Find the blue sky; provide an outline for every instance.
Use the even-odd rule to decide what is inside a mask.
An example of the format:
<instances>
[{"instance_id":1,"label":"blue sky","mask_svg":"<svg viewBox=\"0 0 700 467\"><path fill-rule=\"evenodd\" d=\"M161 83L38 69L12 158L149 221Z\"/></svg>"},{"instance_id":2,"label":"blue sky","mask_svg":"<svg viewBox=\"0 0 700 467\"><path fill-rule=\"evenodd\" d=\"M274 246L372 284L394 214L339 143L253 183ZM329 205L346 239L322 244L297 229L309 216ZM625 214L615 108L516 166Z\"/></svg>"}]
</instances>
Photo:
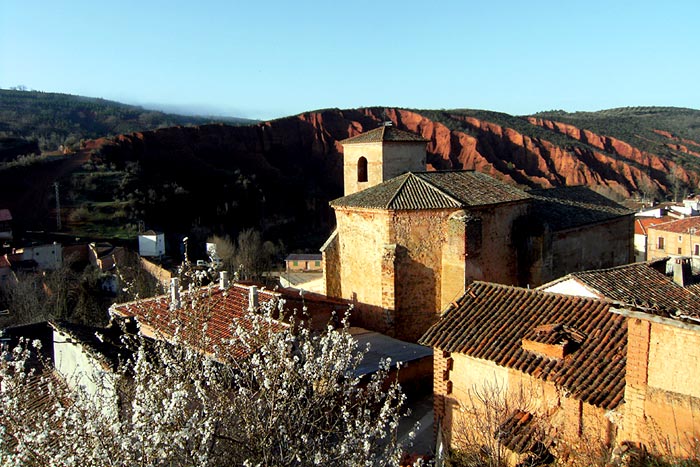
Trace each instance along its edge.
<instances>
[{"instance_id":1,"label":"blue sky","mask_svg":"<svg viewBox=\"0 0 700 467\"><path fill-rule=\"evenodd\" d=\"M588 110L640 105L680 106L700 109L700 1L500 1L355 1L351 2L289 1L88 1L0 0L0 89L23 84L31 89L99 97L176 111L267 119L328 107L395 106L417 108L479 108L521 115L549 109Z\"/></svg>"}]
</instances>

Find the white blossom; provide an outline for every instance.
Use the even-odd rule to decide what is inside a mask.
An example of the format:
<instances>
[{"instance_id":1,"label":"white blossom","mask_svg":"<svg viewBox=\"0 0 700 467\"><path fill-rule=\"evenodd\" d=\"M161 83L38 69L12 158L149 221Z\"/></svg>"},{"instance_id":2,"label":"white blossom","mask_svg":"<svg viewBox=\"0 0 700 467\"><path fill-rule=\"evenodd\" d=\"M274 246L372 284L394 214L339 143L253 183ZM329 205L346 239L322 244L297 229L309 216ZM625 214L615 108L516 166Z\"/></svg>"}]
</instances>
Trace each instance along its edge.
<instances>
[{"instance_id":1,"label":"white blossom","mask_svg":"<svg viewBox=\"0 0 700 467\"><path fill-rule=\"evenodd\" d=\"M31 347L24 344L0 355L0 466L39 465L73 466L220 466L236 465L255 466L398 466L402 450L395 439L405 397L395 381L387 383L390 364L384 361L379 372L362 380L355 372L367 349L358 349L346 326L317 333L293 325L271 328L271 315L265 312L248 315L245 322L232 323L232 339L214 347L203 341L201 329L190 329L185 322L167 341L134 337L125 340L133 355L114 372L104 372L103 378L112 378L117 384L101 386L115 388L119 408L111 412L103 410L104 400L81 390L71 390L48 369L40 374L27 368ZM201 299L193 313L202 311L207 301ZM215 353L204 355L199 349L216 348ZM43 405L38 416L36 403L40 398Z\"/></svg>"}]
</instances>

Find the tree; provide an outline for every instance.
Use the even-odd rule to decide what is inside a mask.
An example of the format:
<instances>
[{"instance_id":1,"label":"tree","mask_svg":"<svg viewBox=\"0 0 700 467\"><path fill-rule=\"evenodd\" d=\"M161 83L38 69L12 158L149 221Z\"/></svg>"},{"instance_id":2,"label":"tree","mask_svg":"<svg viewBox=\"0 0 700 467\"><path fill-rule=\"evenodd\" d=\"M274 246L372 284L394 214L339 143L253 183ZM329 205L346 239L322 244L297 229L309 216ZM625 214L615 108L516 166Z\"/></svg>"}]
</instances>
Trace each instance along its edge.
<instances>
[{"instance_id":1,"label":"tree","mask_svg":"<svg viewBox=\"0 0 700 467\"><path fill-rule=\"evenodd\" d=\"M257 280L262 279L263 273L268 271L274 266L276 258L280 253L281 247L270 241L263 241L260 232L251 228L240 231L235 245L228 236L214 236L209 238L209 242L216 244L216 253L222 261L225 269L232 272L236 272L245 280Z\"/></svg>"},{"instance_id":2,"label":"tree","mask_svg":"<svg viewBox=\"0 0 700 467\"><path fill-rule=\"evenodd\" d=\"M398 466L401 449L395 436L405 397L396 382L387 381L389 363L367 380L357 377L355 371L367 350L359 349L346 327L317 334L273 321L273 309L247 315L244 322L233 323L233 339L206 355L198 349L211 348L212 342L205 342L202 323L195 318L182 326L169 340L152 340L129 334L122 340L132 353L114 372L105 372L95 381L97 388L117 388L117 398L57 383L49 371L41 375L27 368L31 349L26 345L4 352L0 361L0 465L78 465L82 466L191 465L305 466L309 465ZM37 393L26 389L31 383L42 390L42 417L36 414ZM105 400L119 401L117 406L105 411Z\"/></svg>"}]
</instances>

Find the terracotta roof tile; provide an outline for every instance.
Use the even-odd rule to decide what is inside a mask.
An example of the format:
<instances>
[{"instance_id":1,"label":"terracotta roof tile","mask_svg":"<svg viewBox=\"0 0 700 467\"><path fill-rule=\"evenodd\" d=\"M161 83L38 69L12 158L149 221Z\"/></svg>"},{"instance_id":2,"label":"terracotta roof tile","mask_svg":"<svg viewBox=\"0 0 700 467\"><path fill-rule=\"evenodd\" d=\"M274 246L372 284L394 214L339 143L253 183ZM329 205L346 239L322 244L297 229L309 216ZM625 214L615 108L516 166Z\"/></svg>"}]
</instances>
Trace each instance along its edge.
<instances>
[{"instance_id":1,"label":"terracotta roof tile","mask_svg":"<svg viewBox=\"0 0 700 467\"><path fill-rule=\"evenodd\" d=\"M485 174L474 171L450 171L446 172L409 172L369 188L332 201L330 206L358 207L395 210L443 209L480 206L522 201L530 199L529 195L516 187L501 182Z\"/></svg>"},{"instance_id":2,"label":"terracotta roof tile","mask_svg":"<svg viewBox=\"0 0 700 467\"><path fill-rule=\"evenodd\" d=\"M656 269L659 265L659 261L653 261L630 264L606 269L576 272L537 288L543 290L555 284L572 278L581 283L598 295L607 299L637 308L647 309L651 313L671 317L679 312L691 316L700 316L700 296L696 292L696 287L683 287L675 283L672 277L667 276Z\"/></svg>"},{"instance_id":3,"label":"terracotta roof tile","mask_svg":"<svg viewBox=\"0 0 700 467\"><path fill-rule=\"evenodd\" d=\"M696 216L694 217L690 217L683 219L673 220L668 222L657 224L652 227L649 227L648 230L654 229L660 231L676 233L692 233L700 235L700 216Z\"/></svg>"},{"instance_id":4,"label":"terracotta roof tile","mask_svg":"<svg viewBox=\"0 0 700 467\"><path fill-rule=\"evenodd\" d=\"M664 216L659 218L649 217L635 217L635 234L642 235L647 235L647 230L649 227L664 223L674 219L668 216Z\"/></svg>"},{"instance_id":5,"label":"terracotta roof tile","mask_svg":"<svg viewBox=\"0 0 700 467\"><path fill-rule=\"evenodd\" d=\"M233 325L252 328L252 316L248 310L250 287L234 283L225 292L218 287L205 287L181 294L181 307L174 311L170 311L170 298L165 295L143 300L112 306L111 313L123 317L135 317L140 324L145 325L167 338L172 336L181 323L195 324L200 329L206 329L205 334L207 342L205 351L215 353L215 346L225 345L233 336ZM300 296L298 291L285 289L275 292L258 289L258 302L260 306L269 306L279 310L281 300L284 300L284 312L280 317L285 318L293 314L303 313L306 318L320 317L324 322L310 324L324 327L332 313L347 310L347 305L344 301L328 299L311 294ZM272 330L280 330L288 326L284 322L272 320L268 323ZM237 348L233 350L233 356L239 357L249 353L249 349Z\"/></svg>"},{"instance_id":6,"label":"terracotta roof tile","mask_svg":"<svg viewBox=\"0 0 700 467\"><path fill-rule=\"evenodd\" d=\"M626 358L627 326L625 318L609 312L609 303L600 300L569 296L482 282L474 282L457 302L448 308L441 319L429 329L418 342L444 351L461 353L476 358L489 360L501 366L515 369L553 383L565 389L573 397L605 409L615 408L623 399ZM523 349L521 340L538 327L557 323L565 325L586 336L575 351L561 359L549 358Z\"/></svg>"},{"instance_id":7,"label":"terracotta roof tile","mask_svg":"<svg viewBox=\"0 0 700 467\"><path fill-rule=\"evenodd\" d=\"M362 143L385 142L406 142L427 143L428 140L417 134L401 130L393 126L383 126L376 128L365 132L350 138L340 141L341 144L355 144Z\"/></svg>"}]
</instances>

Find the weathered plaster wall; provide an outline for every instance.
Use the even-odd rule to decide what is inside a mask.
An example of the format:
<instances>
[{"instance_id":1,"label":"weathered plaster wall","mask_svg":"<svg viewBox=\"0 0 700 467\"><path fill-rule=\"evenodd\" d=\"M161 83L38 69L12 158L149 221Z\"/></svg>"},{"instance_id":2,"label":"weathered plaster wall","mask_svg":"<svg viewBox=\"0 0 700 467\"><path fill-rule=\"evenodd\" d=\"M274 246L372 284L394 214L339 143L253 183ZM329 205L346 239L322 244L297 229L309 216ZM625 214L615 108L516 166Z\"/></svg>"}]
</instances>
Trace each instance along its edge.
<instances>
[{"instance_id":1,"label":"weathered plaster wall","mask_svg":"<svg viewBox=\"0 0 700 467\"><path fill-rule=\"evenodd\" d=\"M647 252L647 257L649 260L667 257L668 256L689 256L695 259L700 258L700 256L694 254L696 244L700 250L700 231L695 234L668 232L649 227L648 231ZM663 238L663 247L660 249L659 241L659 237Z\"/></svg>"},{"instance_id":2,"label":"weathered plaster wall","mask_svg":"<svg viewBox=\"0 0 700 467\"><path fill-rule=\"evenodd\" d=\"M604 444L614 442L615 429L610 423L602 409L568 397L554 385L505 367L501 367L487 360L475 359L459 353L444 353L436 350L434 356L434 399L436 420L448 431L443 436L456 447L464 441L464 426L479 427L489 420L482 401L485 396L493 405L501 408L500 413L492 409L488 415L494 418L492 424L498 424L496 420L517 409L536 414L543 430L549 435L559 440L558 446L564 453L563 446L577 446L583 439ZM480 420L471 419L469 413L459 407L476 408ZM482 431L493 432L498 426L482 426ZM507 400L508 408L504 407Z\"/></svg>"},{"instance_id":3,"label":"weathered plaster wall","mask_svg":"<svg viewBox=\"0 0 700 467\"><path fill-rule=\"evenodd\" d=\"M508 204L468 210L469 214L482 220L481 245L478 249L469 238L470 230L467 231L467 241L466 274L468 283L474 280L480 280L512 285L518 285L518 266L513 239L513 225L515 220L525 215L528 209L528 203L523 202L519 203Z\"/></svg>"},{"instance_id":4,"label":"weathered plaster wall","mask_svg":"<svg viewBox=\"0 0 700 467\"><path fill-rule=\"evenodd\" d=\"M53 333L54 351L54 367L72 389L83 388L91 396L101 401L101 406L104 413L109 416L116 416L118 398L115 386L116 376L85 350L81 345L77 343L68 335L55 329Z\"/></svg>"},{"instance_id":5,"label":"weathered plaster wall","mask_svg":"<svg viewBox=\"0 0 700 467\"><path fill-rule=\"evenodd\" d=\"M697 383L700 361L700 328L688 329L675 325L652 322L642 319L630 318L628 322L627 384L625 393L626 409L624 423L624 435L626 439L642 442L654 451L665 453L669 450L676 455L687 456L696 452L700 435L700 388Z\"/></svg>"}]
</instances>

